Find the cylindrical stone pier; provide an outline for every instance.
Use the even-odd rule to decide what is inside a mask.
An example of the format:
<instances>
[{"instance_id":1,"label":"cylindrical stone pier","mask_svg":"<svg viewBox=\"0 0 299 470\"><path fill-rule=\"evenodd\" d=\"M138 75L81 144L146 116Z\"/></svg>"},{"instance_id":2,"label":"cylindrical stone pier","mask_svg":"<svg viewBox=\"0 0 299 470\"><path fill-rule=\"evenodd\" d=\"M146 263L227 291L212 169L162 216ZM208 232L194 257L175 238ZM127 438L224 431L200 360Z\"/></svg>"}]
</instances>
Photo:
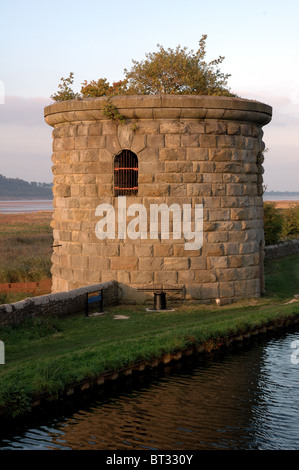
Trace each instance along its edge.
<instances>
[{"instance_id":1,"label":"cylindrical stone pier","mask_svg":"<svg viewBox=\"0 0 299 470\"><path fill-rule=\"evenodd\" d=\"M61 101L45 108L45 120L53 129L54 216L53 225L54 245L52 259L53 292L64 291L110 280L118 281L124 302L144 298L138 289L151 286L176 286L183 289L186 298L200 302L220 301L222 304L246 297L259 297L263 290L264 231L263 231L263 126L271 121L272 107L259 102L231 97L160 95L159 96L117 96L109 99L126 121L110 119L104 114L107 98ZM155 227L150 210L164 204L163 221L169 216L169 237L158 221L158 230L150 231ZM193 241L185 230L183 213L190 209ZM181 233L170 230L178 220L171 211L175 207L181 211ZM201 242L186 249L188 242L194 242L196 230L203 229ZM203 208L203 223L195 226L195 209ZM103 208L115 209L114 227ZM125 207L124 212L118 212L118 206ZM132 236L132 223L137 236ZM126 156L129 155L131 164L127 164Z\"/></svg>"}]
</instances>

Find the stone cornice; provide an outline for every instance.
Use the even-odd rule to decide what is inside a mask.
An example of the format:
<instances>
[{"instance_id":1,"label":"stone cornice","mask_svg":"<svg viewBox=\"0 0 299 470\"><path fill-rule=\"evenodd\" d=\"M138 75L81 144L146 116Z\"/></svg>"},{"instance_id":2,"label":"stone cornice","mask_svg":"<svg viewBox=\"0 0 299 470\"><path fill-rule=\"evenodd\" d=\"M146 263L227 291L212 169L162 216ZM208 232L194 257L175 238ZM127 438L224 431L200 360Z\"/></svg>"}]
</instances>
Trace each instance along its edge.
<instances>
[{"instance_id":1,"label":"stone cornice","mask_svg":"<svg viewBox=\"0 0 299 470\"><path fill-rule=\"evenodd\" d=\"M257 101L231 97L206 96L198 95L123 95L110 98L111 102L125 118L130 119L216 119L249 122L253 122L262 126L267 124L271 121L272 115L272 107L266 104ZM108 120L103 111L108 98L101 97L99 98L79 99L57 102L44 108L44 116L46 121L50 126L54 126L65 123L88 121Z\"/></svg>"}]
</instances>

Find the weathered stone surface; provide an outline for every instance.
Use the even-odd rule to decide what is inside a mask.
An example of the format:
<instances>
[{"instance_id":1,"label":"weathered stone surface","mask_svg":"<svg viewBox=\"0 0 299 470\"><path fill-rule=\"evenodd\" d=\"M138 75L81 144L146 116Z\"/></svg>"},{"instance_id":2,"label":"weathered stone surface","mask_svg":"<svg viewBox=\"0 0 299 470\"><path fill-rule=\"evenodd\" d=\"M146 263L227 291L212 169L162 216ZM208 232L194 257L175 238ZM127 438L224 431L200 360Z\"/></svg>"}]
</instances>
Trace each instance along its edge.
<instances>
[{"instance_id":1,"label":"weathered stone surface","mask_svg":"<svg viewBox=\"0 0 299 470\"><path fill-rule=\"evenodd\" d=\"M111 265L111 269L114 270L128 270L128 271L137 269L138 263L138 258L136 257L113 257L110 259Z\"/></svg>"},{"instance_id":2,"label":"weathered stone surface","mask_svg":"<svg viewBox=\"0 0 299 470\"><path fill-rule=\"evenodd\" d=\"M226 301L260 295L262 274L263 245L263 180L262 153L264 149L262 126L271 121L271 107L258 102L233 98L171 95L167 96L120 96L112 98L112 102L127 119L126 124L107 120L102 111L107 99L72 100L45 107L45 119L53 128L53 170L54 216L52 224L54 241L62 245L52 256L53 293L96 283L115 280L122 285L122 299L142 299L136 287L160 284L185 286L186 298L205 302ZM147 237L143 239L118 238L117 199L114 195L114 158L123 149L134 151L138 158L138 195L127 197L127 208L132 204L143 204L147 212ZM203 204L203 245L195 250L186 250L183 230L180 239L173 239L172 234L167 238L159 226L157 238L150 238L149 216L151 204L179 205L190 204L193 210L197 204ZM115 239L98 239L95 232L96 225L103 216L96 216L96 208L103 203L112 205L116 212ZM194 230L193 219L190 230Z\"/></svg>"},{"instance_id":3,"label":"weathered stone surface","mask_svg":"<svg viewBox=\"0 0 299 470\"><path fill-rule=\"evenodd\" d=\"M175 134L167 134L164 136L165 146L165 147L170 148L176 148L180 147L181 143L181 137L183 140L185 136L183 136ZM182 142L182 146L185 147L187 146L185 145L184 144L184 139Z\"/></svg>"},{"instance_id":4,"label":"weathered stone surface","mask_svg":"<svg viewBox=\"0 0 299 470\"><path fill-rule=\"evenodd\" d=\"M130 149L135 135L132 125L128 124L125 124L121 126L119 124L118 129L118 138L119 144L121 148L126 148Z\"/></svg>"}]
</instances>

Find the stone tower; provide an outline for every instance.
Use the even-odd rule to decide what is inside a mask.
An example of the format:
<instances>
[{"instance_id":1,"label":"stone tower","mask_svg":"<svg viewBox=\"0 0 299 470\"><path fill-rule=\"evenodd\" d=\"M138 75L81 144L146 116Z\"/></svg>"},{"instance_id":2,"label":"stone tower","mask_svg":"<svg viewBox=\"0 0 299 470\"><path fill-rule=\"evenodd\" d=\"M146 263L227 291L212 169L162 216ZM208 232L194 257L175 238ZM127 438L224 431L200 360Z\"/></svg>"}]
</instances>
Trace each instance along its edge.
<instances>
[{"instance_id":1,"label":"stone tower","mask_svg":"<svg viewBox=\"0 0 299 470\"><path fill-rule=\"evenodd\" d=\"M45 120L53 129L53 150L54 200L53 233L56 247L52 256L53 291L57 292L111 280L119 283L124 300L139 299L138 289L147 286L165 285L181 286L187 299L209 302L219 299L223 303L246 297L258 297L263 289L263 266L264 244L263 219L263 126L271 121L272 108L262 103L245 99L208 96L151 95L145 96L119 96L111 98L110 102L126 120L110 119L106 114L107 98L100 98L59 102L45 108Z\"/></svg>"}]
</instances>

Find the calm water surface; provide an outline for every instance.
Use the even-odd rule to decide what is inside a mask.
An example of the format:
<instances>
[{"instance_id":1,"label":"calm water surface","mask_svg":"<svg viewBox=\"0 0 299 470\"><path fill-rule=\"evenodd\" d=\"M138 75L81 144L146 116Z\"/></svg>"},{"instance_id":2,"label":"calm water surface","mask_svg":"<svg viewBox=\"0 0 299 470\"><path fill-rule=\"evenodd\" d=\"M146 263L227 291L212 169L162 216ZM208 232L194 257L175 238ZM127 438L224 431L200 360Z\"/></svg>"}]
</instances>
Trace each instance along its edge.
<instances>
[{"instance_id":1,"label":"calm water surface","mask_svg":"<svg viewBox=\"0 0 299 470\"><path fill-rule=\"evenodd\" d=\"M30 201L24 200L19 201L0 201L0 213L12 214L19 213L23 213L39 211L53 211L53 204L52 200L28 200Z\"/></svg>"},{"instance_id":2,"label":"calm water surface","mask_svg":"<svg viewBox=\"0 0 299 470\"><path fill-rule=\"evenodd\" d=\"M54 209L52 200L19 200L14 201L0 201L0 213L22 213L48 210L52 211ZM281 200L281 201L286 200L299 201L299 195L290 197L286 196L278 196L264 195L264 201Z\"/></svg>"},{"instance_id":3,"label":"calm water surface","mask_svg":"<svg viewBox=\"0 0 299 470\"><path fill-rule=\"evenodd\" d=\"M299 450L299 364L292 363L291 356L295 350L290 347L293 341L299 341L299 332L290 332L278 337L268 337L211 357L203 362L189 362L173 369L158 372L138 378L135 383L129 382L123 390L112 389L106 394L74 411L36 425L28 427L0 437L0 449L22 449L47 450L51 449L74 450L213 450L217 449L244 450Z\"/></svg>"},{"instance_id":4,"label":"calm water surface","mask_svg":"<svg viewBox=\"0 0 299 470\"><path fill-rule=\"evenodd\" d=\"M266 201L299 201L299 195L291 195L293 196L287 195L278 195L264 194L263 196L263 200Z\"/></svg>"}]
</instances>

